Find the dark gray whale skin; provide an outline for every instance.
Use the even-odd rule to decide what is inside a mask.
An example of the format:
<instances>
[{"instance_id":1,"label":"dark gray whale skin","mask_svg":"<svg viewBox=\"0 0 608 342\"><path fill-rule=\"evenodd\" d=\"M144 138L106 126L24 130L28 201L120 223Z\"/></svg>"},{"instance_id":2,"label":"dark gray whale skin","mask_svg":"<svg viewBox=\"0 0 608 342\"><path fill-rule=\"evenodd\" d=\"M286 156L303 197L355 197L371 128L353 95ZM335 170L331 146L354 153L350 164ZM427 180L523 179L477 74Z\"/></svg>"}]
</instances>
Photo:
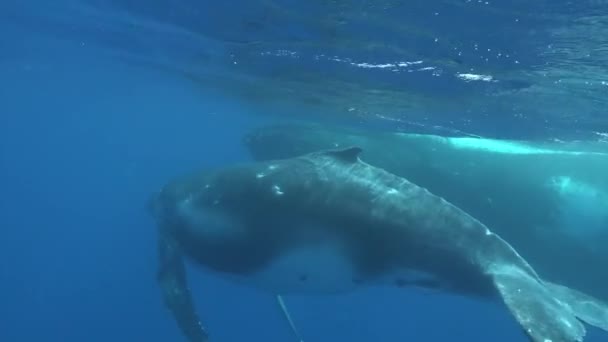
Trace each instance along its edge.
<instances>
[{"instance_id":1,"label":"dark gray whale skin","mask_svg":"<svg viewBox=\"0 0 608 342\"><path fill-rule=\"evenodd\" d=\"M449 138L431 135L388 133L339 128L324 125L296 124L264 126L250 132L243 140L255 160L287 158L324 149L355 145L363 147L362 157L371 164L385 169L428 189L435 194L444 198L485 223L508 241L547 278L587 292L608 301L608 206L608 144L584 142L572 143L543 143L505 142L483 139ZM569 179L584 185L582 190L572 187L561 190L558 183ZM582 202L588 202L597 207L592 211ZM474 148L477 141L484 143L487 147ZM581 194L585 186L593 190Z\"/></svg>"},{"instance_id":2,"label":"dark gray whale skin","mask_svg":"<svg viewBox=\"0 0 608 342\"><path fill-rule=\"evenodd\" d=\"M186 257L221 274L247 276L258 273L283 254L325 238L337 239L344 248L339 250L351 261L357 275L352 281L364 285L397 270L408 270L430 274L433 281L402 283L397 285L430 287L451 293L500 301L504 303L532 342L568 342L583 341L585 334L584 322L608 330L608 309L603 303L574 290L545 281L535 271L510 245L479 221L454 205L403 178L365 163L359 159L361 148L353 147L345 149L321 151L287 159L237 165L216 170L198 172L176 179L165 186L150 200L150 207L158 223L159 231L159 279L165 300L185 335L193 342L207 341L208 337L197 317L188 287L182 257Z\"/></svg>"}]
</instances>

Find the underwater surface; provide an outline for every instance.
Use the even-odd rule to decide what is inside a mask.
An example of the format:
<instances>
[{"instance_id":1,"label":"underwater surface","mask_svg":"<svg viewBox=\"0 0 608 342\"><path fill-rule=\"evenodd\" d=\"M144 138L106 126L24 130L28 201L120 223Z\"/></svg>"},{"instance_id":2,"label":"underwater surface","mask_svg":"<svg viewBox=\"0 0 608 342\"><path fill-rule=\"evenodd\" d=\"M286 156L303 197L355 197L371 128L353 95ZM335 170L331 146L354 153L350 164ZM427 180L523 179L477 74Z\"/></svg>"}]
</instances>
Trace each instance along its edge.
<instances>
[{"instance_id":1,"label":"underwater surface","mask_svg":"<svg viewBox=\"0 0 608 342\"><path fill-rule=\"evenodd\" d=\"M138 1L130 0L0 1L0 202L0 341L185 341L161 297L157 279L157 227L145 204L168 180L200 168L219 167L256 159L291 157L317 149L361 145L365 160L410 179L464 208L511 241L542 275L608 301L608 187L608 2L600 0L569 1L385 0ZM523 332L504 306L428 290L372 287L336 296L290 295L284 299L304 341L527 341ZM189 280L198 311L212 341L296 341L272 294L232 282L188 263ZM589 326L586 342L608 341L608 333Z\"/></svg>"}]
</instances>

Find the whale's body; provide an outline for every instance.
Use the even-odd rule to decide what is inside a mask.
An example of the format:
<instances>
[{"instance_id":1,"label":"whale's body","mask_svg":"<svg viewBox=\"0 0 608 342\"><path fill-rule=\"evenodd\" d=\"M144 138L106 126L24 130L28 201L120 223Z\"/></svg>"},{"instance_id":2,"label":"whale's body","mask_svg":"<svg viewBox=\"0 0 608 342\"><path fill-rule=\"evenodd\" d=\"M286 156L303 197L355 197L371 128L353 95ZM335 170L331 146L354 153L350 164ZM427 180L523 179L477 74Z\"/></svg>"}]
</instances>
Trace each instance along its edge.
<instances>
[{"instance_id":1,"label":"whale's body","mask_svg":"<svg viewBox=\"0 0 608 342\"><path fill-rule=\"evenodd\" d=\"M531 340L537 342L567 342L582 341L586 329L578 319L608 329L608 311L602 303L570 289L543 281L526 261L508 244L479 221L445 200L410 182L359 160L360 148L349 148L343 150L321 151L294 158L240 165L215 171L197 173L177 180L165 186L152 202L160 229L160 280L166 300L183 332L193 341L206 341L206 335L196 316L187 286L181 256L185 255L197 263L228 278L258 286L274 293L339 293L370 285L389 284L400 287L415 286L482 298L503 300Z\"/></svg>"},{"instance_id":2,"label":"whale's body","mask_svg":"<svg viewBox=\"0 0 608 342\"><path fill-rule=\"evenodd\" d=\"M250 132L244 139L245 145L256 160L289 158L316 151L355 145L363 148L362 158L371 164L410 181L445 199L481 221L508 242L546 278L586 292L608 302L608 247L608 182L608 144L588 141L576 142L551 142L515 141L462 137L448 137L429 134L421 134L382 132L314 124L283 124L263 126Z\"/></svg>"}]
</instances>

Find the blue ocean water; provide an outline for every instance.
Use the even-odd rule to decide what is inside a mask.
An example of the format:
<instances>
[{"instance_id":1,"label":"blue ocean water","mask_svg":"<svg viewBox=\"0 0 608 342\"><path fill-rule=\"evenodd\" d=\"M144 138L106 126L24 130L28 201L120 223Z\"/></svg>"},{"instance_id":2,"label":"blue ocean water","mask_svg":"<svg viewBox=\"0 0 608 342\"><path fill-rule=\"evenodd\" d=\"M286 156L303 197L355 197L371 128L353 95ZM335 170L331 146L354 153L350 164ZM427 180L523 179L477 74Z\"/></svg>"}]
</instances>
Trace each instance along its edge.
<instances>
[{"instance_id":1,"label":"blue ocean water","mask_svg":"<svg viewBox=\"0 0 608 342\"><path fill-rule=\"evenodd\" d=\"M264 124L294 119L378 129L540 140L603 140L607 139L605 49L603 1L574 5L566 3L514 1L510 6L476 1L378 1L372 6L369 1L226 1L222 3L189 1L33 1L0 3L0 171L3 195L0 200L0 341L179 341L184 340L161 300L156 278L156 228L144 205L150 195L171 178L199 167L219 166L251 159L241 139L249 130ZM373 288L339 296L289 296L286 301L305 341L526 341L518 326L503 307L442 294L397 289ZM293 338L271 295L223 280L204 272L190 272L197 305L213 341L289 341ZM587 341L608 341L607 334L590 327Z\"/></svg>"}]
</instances>

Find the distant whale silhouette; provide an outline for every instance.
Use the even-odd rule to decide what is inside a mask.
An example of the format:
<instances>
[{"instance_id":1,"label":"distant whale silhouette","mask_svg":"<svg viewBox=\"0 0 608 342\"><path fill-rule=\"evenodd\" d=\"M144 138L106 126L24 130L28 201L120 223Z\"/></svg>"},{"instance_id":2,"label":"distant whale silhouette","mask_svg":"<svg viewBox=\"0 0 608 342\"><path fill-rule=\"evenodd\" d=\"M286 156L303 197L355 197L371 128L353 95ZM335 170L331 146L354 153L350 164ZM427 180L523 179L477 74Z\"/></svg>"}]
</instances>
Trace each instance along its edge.
<instances>
[{"instance_id":1,"label":"distant whale silhouette","mask_svg":"<svg viewBox=\"0 0 608 342\"><path fill-rule=\"evenodd\" d=\"M533 342L566 342L583 341L586 329L582 321L608 331L608 308L602 302L563 286L544 281L526 261L506 242L483 224L454 205L405 179L365 163L359 159L361 148L351 147L345 149L320 151L288 159L244 164L216 170L198 172L171 182L152 198L150 205L159 226L159 280L166 303L173 313L183 333L193 342L207 341L207 335L197 316L187 284L182 254L217 274L280 294L297 293L339 293L354 290L360 287L386 284L401 287L422 287L474 297L501 300Z\"/></svg>"}]
</instances>

